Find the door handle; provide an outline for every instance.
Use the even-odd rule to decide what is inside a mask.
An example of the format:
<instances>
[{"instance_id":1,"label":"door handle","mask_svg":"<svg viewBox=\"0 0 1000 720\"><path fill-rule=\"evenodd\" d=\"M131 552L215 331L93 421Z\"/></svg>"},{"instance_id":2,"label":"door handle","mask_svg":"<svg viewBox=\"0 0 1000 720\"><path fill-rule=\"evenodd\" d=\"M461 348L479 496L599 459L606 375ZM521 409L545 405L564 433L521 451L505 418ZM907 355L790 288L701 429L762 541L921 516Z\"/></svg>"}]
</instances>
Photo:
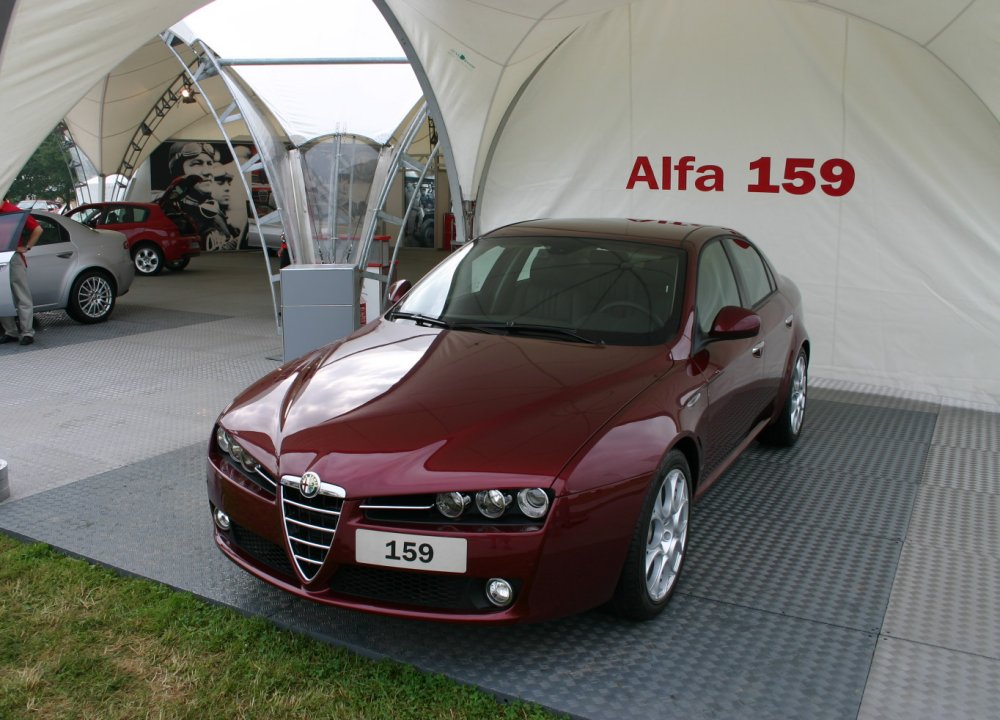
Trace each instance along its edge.
<instances>
[{"instance_id":1,"label":"door handle","mask_svg":"<svg viewBox=\"0 0 1000 720\"><path fill-rule=\"evenodd\" d=\"M765 345L763 341L755 345L754 345L751 351L752 355L757 358L761 358L762 356Z\"/></svg>"},{"instance_id":2,"label":"door handle","mask_svg":"<svg viewBox=\"0 0 1000 720\"><path fill-rule=\"evenodd\" d=\"M788 328L792 327L794 318L794 314L791 314L785 318L784 323Z\"/></svg>"},{"instance_id":3,"label":"door handle","mask_svg":"<svg viewBox=\"0 0 1000 720\"><path fill-rule=\"evenodd\" d=\"M71 250L70 252L58 253L57 256L58 257L63 259L67 259L73 257L73 253Z\"/></svg>"}]
</instances>

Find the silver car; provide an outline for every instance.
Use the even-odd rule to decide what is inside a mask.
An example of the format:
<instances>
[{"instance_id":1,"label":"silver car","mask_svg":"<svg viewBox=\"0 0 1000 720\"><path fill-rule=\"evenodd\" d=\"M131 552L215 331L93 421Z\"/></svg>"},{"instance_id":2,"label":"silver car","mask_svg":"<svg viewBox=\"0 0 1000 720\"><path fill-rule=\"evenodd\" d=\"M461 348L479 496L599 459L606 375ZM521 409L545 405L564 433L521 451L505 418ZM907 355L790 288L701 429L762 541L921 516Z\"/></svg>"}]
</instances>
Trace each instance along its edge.
<instances>
[{"instance_id":1,"label":"silver car","mask_svg":"<svg viewBox=\"0 0 1000 720\"><path fill-rule=\"evenodd\" d=\"M279 213L271 213L270 215L262 217L260 228L253 218L249 218L246 243L249 248L260 248L264 241L268 250L276 254L284 240L284 233Z\"/></svg>"},{"instance_id":2,"label":"silver car","mask_svg":"<svg viewBox=\"0 0 1000 720\"><path fill-rule=\"evenodd\" d=\"M29 279L35 311L63 309L77 322L88 324L107 320L114 308L117 297L128 292L134 278L134 268L124 235L116 231L92 229L66 217L47 212L34 211L30 214L43 228L43 235L28 254ZM9 268L24 220L23 213L9 213L0 217L0 316L15 316L14 305L9 283Z\"/></svg>"}]
</instances>

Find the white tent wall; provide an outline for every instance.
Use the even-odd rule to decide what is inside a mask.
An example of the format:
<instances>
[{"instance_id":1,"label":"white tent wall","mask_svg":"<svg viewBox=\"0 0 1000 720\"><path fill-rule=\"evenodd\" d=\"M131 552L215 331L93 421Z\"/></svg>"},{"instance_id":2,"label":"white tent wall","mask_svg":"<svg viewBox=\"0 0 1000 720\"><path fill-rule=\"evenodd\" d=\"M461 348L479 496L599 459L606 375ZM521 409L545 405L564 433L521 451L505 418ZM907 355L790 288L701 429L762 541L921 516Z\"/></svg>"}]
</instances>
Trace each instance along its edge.
<instances>
[{"instance_id":1,"label":"white tent wall","mask_svg":"<svg viewBox=\"0 0 1000 720\"><path fill-rule=\"evenodd\" d=\"M123 2L117 0L20 0L16 4L0 49L0 106L5 110L0 116L0 136L6 139L5 157L0 167L0 187L5 191L43 139L88 90L122 60L156 34L203 4L206 0L174 0L170 2Z\"/></svg>"},{"instance_id":2,"label":"white tent wall","mask_svg":"<svg viewBox=\"0 0 1000 720\"><path fill-rule=\"evenodd\" d=\"M813 341L812 369L818 375L991 403L1000 402L1000 288L994 279L1000 260L1000 125L981 99L938 58L910 39L872 23L813 5L770 0L676 2L636 3L593 20L559 47L526 87L500 132L478 200L479 231L529 217L606 215L678 220L735 227L755 238L781 269L802 287ZM749 165L760 157L771 158L771 181L780 185L787 157L813 159L818 188L806 194L748 192L748 187L762 178ZM821 165L838 157L849 161L857 174L853 188L841 197L822 192ZM685 190L676 169L663 178L663 156L675 167L683 156L693 156ZM647 157L654 177L626 187L639 156ZM710 192L696 189L695 180L703 175ZM719 167L723 181L715 180L707 166Z\"/></svg>"},{"instance_id":3,"label":"white tent wall","mask_svg":"<svg viewBox=\"0 0 1000 720\"><path fill-rule=\"evenodd\" d=\"M554 47L587 21L611 8L626 5L628 0L495 0L491 2L459 0L376 0L376 4L394 19L410 44L436 98L450 142L452 167L466 199L474 198L491 139L517 92Z\"/></svg>"}]
</instances>

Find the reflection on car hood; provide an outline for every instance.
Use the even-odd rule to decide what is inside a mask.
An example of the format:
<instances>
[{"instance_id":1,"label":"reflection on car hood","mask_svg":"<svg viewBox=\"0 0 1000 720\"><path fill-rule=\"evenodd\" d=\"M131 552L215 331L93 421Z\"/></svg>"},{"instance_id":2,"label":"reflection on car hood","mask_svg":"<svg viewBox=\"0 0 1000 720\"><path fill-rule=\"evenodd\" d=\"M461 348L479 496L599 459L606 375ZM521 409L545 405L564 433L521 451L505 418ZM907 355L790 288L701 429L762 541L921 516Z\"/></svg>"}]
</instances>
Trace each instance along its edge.
<instances>
[{"instance_id":1,"label":"reflection on car hood","mask_svg":"<svg viewBox=\"0 0 1000 720\"><path fill-rule=\"evenodd\" d=\"M363 481L366 493L376 493L373 483L389 492L404 468L408 482L422 478L432 484L457 474L469 481L473 475L504 473L552 478L583 444L642 389L671 364L663 347L627 348L439 330L380 320L361 335L311 354L259 381L235 400L222 419L224 424L266 451L280 455L281 473L299 474L312 467L326 480L347 487Z\"/></svg>"}]
</instances>

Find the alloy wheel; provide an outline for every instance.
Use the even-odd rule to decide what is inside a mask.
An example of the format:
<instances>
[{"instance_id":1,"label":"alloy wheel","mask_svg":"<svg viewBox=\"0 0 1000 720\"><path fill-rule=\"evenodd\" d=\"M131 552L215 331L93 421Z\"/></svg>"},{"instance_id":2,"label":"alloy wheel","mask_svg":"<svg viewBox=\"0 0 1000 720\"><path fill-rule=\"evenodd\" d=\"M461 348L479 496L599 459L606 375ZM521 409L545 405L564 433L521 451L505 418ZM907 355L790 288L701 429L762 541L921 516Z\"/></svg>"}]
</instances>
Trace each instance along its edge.
<instances>
[{"instance_id":1,"label":"alloy wheel","mask_svg":"<svg viewBox=\"0 0 1000 720\"><path fill-rule=\"evenodd\" d=\"M804 418L806 404L807 380L806 358L801 354L797 360L792 377L790 405L790 424L793 434L799 434Z\"/></svg>"},{"instance_id":2,"label":"alloy wheel","mask_svg":"<svg viewBox=\"0 0 1000 720\"><path fill-rule=\"evenodd\" d=\"M113 300L113 293L111 285L105 278L98 276L92 276L85 279L79 287L77 297L80 309L87 317L96 319L104 316L110 311Z\"/></svg>"},{"instance_id":3,"label":"alloy wheel","mask_svg":"<svg viewBox=\"0 0 1000 720\"><path fill-rule=\"evenodd\" d=\"M679 468L673 468L666 476L660 486L653 506L648 529L646 549L646 588L649 598L657 603L668 595L678 577L686 545L689 503L687 478Z\"/></svg>"}]
</instances>

